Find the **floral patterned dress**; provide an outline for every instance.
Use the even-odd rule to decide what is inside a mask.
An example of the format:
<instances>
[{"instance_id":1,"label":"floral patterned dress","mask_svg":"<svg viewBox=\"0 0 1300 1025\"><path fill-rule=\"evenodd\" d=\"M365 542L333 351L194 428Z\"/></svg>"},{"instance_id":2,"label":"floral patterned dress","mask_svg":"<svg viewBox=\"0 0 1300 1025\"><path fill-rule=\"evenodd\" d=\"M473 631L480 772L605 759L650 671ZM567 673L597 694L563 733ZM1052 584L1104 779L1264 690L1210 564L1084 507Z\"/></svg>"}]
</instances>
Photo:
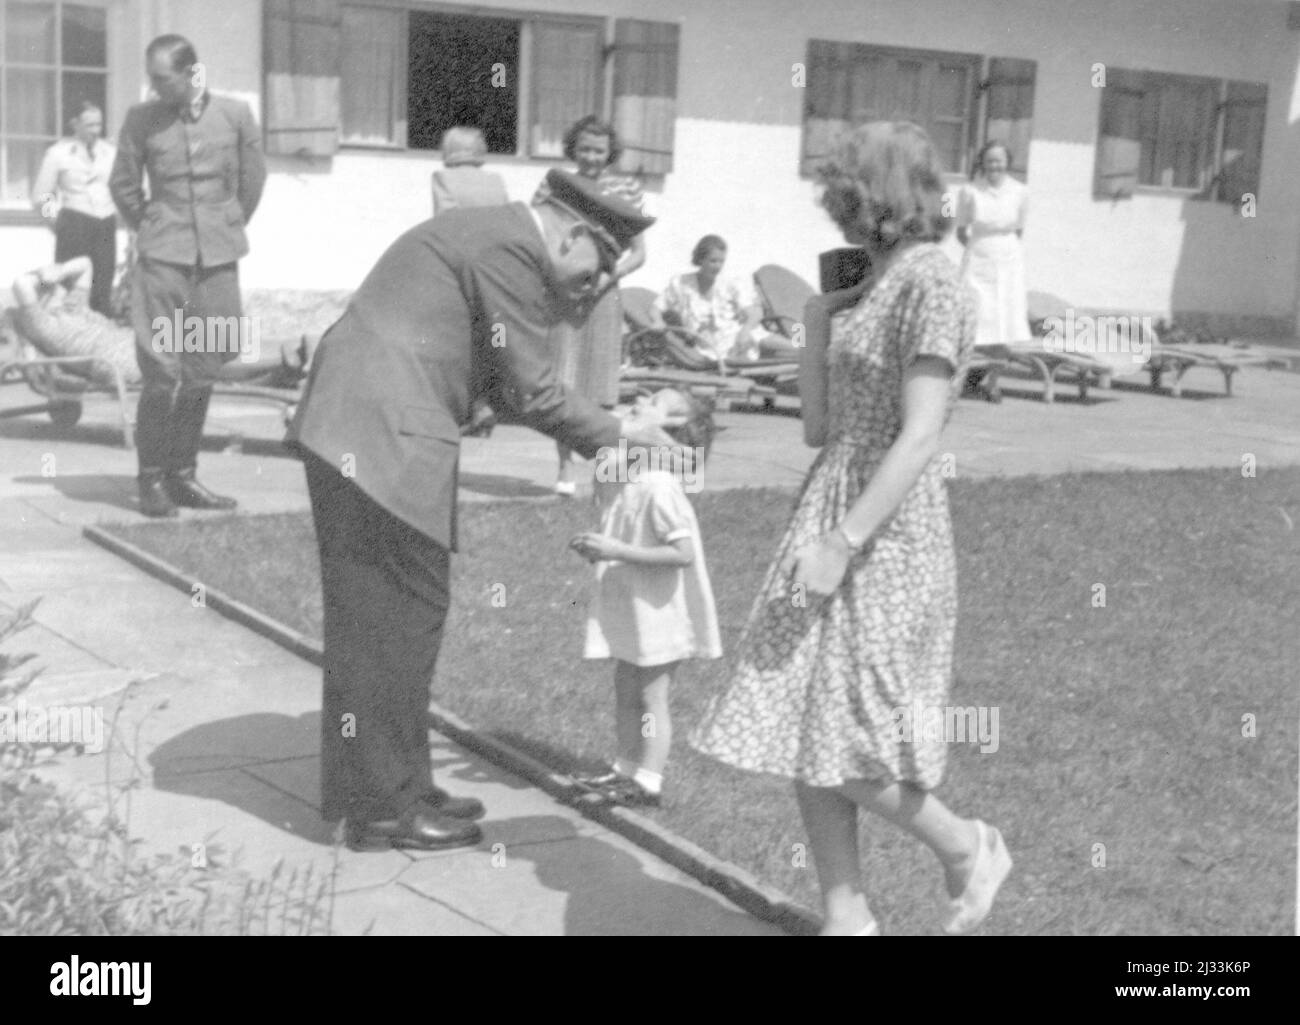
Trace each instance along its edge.
<instances>
[{"instance_id":1,"label":"floral patterned dress","mask_svg":"<svg viewBox=\"0 0 1300 1025\"><path fill-rule=\"evenodd\" d=\"M942 462L938 457L924 470L895 513L851 561L840 588L828 598L801 597L782 565L798 549L835 528L867 485L902 427L902 382L905 369L921 355L939 356L952 367L947 416L957 399L973 343L977 302L939 247L920 243L900 255L854 308L833 318L829 350L828 440L811 469L739 643L737 663L728 688L713 699L689 741L701 751L735 767L793 778L814 786L830 787L865 778L882 784L904 780L929 790L941 782L946 756L945 743L930 730L899 730L899 710L946 706L950 689L957 600L955 558Z\"/></svg>"}]
</instances>

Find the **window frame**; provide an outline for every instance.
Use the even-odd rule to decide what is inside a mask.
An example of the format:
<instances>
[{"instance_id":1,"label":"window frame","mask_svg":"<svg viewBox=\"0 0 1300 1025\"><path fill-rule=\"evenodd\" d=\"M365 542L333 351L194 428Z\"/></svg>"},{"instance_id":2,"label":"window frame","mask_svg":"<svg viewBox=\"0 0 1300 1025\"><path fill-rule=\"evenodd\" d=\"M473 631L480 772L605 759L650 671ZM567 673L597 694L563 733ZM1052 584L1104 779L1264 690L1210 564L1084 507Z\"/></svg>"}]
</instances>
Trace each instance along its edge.
<instances>
[{"instance_id":1,"label":"window frame","mask_svg":"<svg viewBox=\"0 0 1300 1025\"><path fill-rule=\"evenodd\" d=\"M853 46L872 55L898 60L903 59L921 60L932 67L944 63L963 64L968 74L964 113L961 120L962 134L962 167L944 171L945 183L968 180L974 153L982 143L985 131L987 91L984 87L993 55L959 51L949 51L900 46L891 46L854 40L837 40L809 37L805 49L806 71L809 81L814 76L811 62L813 45L818 43L836 46ZM820 158L808 154L809 101L805 96L801 120L801 134L799 154L799 176L807 181L816 176L810 164Z\"/></svg>"},{"instance_id":2,"label":"window frame","mask_svg":"<svg viewBox=\"0 0 1300 1025\"><path fill-rule=\"evenodd\" d=\"M8 179L8 143L44 141L47 147L67 135L64 119L64 75L70 73L102 75L104 83L104 116L106 129L111 122L109 108L112 102L113 73L111 67L112 45L112 5L110 0L35 0L55 7L54 63L10 62L0 44L0 215L6 223L22 222L41 223L40 215L33 209L31 197L7 198L4 193ZM6 74L10 66L25 69L53 71L55 76L56 135L52 138L24 133L12 133L5 130L3 106ZM101 67L63 63L63 10L65 6L89 7L103 11L105 20L105 64ZM5 30L8 14L7 3L0 0L0 41L6 38ZM111 139L107 131L104 138Z\"/></svg>"},{"instance_id":3,"label":"window frame","mask_svg":"<svg viewBox=\"0 0 1300 1025\"><path fill-rule=\"evenodd\" d=\"M490 154L491 161L508 164L563 163L566 157L535 156L531 154L532 121L536 107L534 90L537 71L533 55L534 25L539 22L571 26L589 25L595 28L601 51L601 69L597 77L594 109L607 119L612 98L612 62L609 58L614 20L612 16L560 13L507 7L497 8L454 3L430 3L419 0L343 0L342 7L379 8L404 12L426 12L455 16L516 20L520 26L518 65L518 113L515 129L515 152ZM402 119L398 142L357 142L348 139L340 118L339 151L398 152L405 155L422 154L441 160L442 149L411 148L408 144L407 127L409 119ZM406 114L406 99L410 79L404 78L392 87L400 96L402 113ZM409 39L409 21L401 39L402 66L408 65Z\"/></svg>"},{"instance_id":4,"label":"window frame","mask_svg":"<svg viewBox=\"0 0 1300 1025\"><path fill-rule=\"evenodd\" d=\"M1237 80L1221 77L1127 67L1107 67L1108 74L1116 71L1135 78L1141 85L1140 93L1144 99L1152 88L1181 84L1200 84L1211 92L1212 126L1206 130L1198 184L1191 186L1167 185L1141 181L1146 155L1146 136L1138 135L1139 150L1138 179L1127 192L1116 195L1098 194L1094 171L1093 199L1109 202L1141 195L1231 203L1218 195L1220 182L1223 175L1230 89ZM1096 159L1100 159L1100 149L1107 112L1105 88L1098 109L1094 147ZM1258 86L1266 110L1269 98L1269 82L1241 80L1243 84ZM1261 127L1259 140L1261 171L1267 129L1266 121ZM1157 125L1156 152L1152 159L1157 166L1161 143Z\"/></svg>"}]
</instances>

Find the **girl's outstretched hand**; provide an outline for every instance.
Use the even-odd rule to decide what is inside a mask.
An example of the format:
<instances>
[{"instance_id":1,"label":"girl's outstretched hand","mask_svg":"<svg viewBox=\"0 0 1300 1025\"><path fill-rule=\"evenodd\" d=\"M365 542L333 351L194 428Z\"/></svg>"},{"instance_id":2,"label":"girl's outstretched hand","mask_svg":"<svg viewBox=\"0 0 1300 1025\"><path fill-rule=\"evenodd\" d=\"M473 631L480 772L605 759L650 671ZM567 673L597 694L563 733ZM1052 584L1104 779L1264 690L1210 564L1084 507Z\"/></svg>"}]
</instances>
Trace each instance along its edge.
<instances>
[{"instance_id":1,"label":"girl's outstretched hand","mask_svg":"<svg viewBox=\"0 0 1300 1025\"><path fill-rule=\"evenodd\" d=\"M617 559L621 551L619 542L598 532L587 532L576 536L570 541L569 547L589 562Z\"/></svg>"},{"instance_id":2,"label":"girl's outstretched hand","mask_svg":"<svg viewBox=\"0 0 1300 1025\"><path fill-rule=\"evenodd\" d=\"M837 590L845 575L851 554L847 546L832 539L822 539L799 548L794 555L792 568L795 584L803 586L809 594L818 597L827 597Z\"/></svg>"}]
</instances>

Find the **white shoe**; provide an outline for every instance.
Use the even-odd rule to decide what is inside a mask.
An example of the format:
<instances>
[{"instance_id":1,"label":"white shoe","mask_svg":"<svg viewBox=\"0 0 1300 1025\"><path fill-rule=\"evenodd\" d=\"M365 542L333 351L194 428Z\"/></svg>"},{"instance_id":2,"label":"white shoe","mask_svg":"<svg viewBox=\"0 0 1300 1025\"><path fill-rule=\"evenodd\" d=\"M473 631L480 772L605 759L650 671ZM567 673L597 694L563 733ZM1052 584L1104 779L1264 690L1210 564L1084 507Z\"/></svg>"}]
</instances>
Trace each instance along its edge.
<instances>
[{"instance_id":1,"label":"white shoe","mask_svg":"<svg viewBox=\"0 0 1300 1025\"><path fill-rule=\"evenodd\" d=\"M576 482L572 481L557 481L554 487L554 492L558 495L566 497L571 497L576 495Z\"/></svg>"},{"instance_id":2,"label":"white shoe","mask_svg":"<svg viewBox=\"0 0 1300 1025\"><path fill-rule=\"evenodd\" d=\"M853 935L857 936L879 936L880 932L878 922L874 920L865 927Z\"/></svg>"},{"instance_id":3,"label":"white shoe","mask_svg":"<svg viewBox=\"0 0 1300 1025\"><path fill-rule=\"evenodd\" d=\"M948 902L949 917L942 930L948 935L965 935L976 929L988 915L998 890L1012 868L1012 861L999 830L977 819L979 848L970 877L962 894Z\"/></svg>"}]
</instances>

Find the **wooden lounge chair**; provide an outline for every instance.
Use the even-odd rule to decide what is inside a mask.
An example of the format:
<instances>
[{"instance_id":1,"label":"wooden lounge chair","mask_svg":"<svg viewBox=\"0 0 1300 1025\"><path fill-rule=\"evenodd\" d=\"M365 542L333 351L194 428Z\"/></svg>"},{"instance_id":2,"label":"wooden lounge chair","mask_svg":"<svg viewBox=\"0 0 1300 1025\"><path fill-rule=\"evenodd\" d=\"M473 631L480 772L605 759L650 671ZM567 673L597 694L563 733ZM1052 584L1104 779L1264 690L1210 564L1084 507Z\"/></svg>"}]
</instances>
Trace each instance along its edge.
<instances>
[{"instance_id":1,"label":"wooden lounge chair","mask_svg":"<svg viewBox=\"0 0 1300 1025\"><path fill-rule=\"evenodd\" d=\"M798 364L788 360L761 360L741 363L730 361L712 352L703 338L681 326L656 327L649 314L656 294L645 288L625 287L620 292L628 333L624 338L625 365L620 378L638 386L690 386L713 392L722 399L749 403L759 398L771 406L777 393L777 385L797 384Z\"/></svg>"},{"instance_id":2,"label":"wooden lounge chair","mask_svg":"<svg viewBox=\"0 0 1300 1025\"><path fill-rule=\"evenodd\" d=\"M1270 365L1275 361L1267 356L1225 344L1197 344L1184 346L1157 345L1153 349L1152 358L1148 365L1152 390L1168 387L1171 395L1177 397L1182 395L1182 380L1187 371L1195 367L1208 367L1222 372L1226 396L1232 396L1232 377L1241 367ZM1166 373L1172 378L1168 384L1163 384Z\"/></svg>"},{"instance_id":3,"label":"wooden lounge chair","mask_svg":"<svg viewBox=\"0 0 1300 1025\"><path fill-rule=\"evenodd\" d=\"M124 447L134 449L134 409L128 399L128 393L139 390L137 384L128 384L119 369L107 361L95 357L77 356L51 357L41 354L29 339L19 333L9 318L5 318L3 333L5 345L0 350L0 384L25 383L43 402L0 410L0 419L45 412L60 428L69 428L78 423L82 415L86 395L109 393L116 397ZM275 388L245 383L237 378L242 367L234 364L226 366L232 379L216 383L213 395L266 401L289 407L296 405L300 398L299 389ZM111 387L90 380L91 368L97 363L107 367L114 378ZM306 335L302 338L303 351L312 351L315 347Z\"/></svg>"}]
</instances>

